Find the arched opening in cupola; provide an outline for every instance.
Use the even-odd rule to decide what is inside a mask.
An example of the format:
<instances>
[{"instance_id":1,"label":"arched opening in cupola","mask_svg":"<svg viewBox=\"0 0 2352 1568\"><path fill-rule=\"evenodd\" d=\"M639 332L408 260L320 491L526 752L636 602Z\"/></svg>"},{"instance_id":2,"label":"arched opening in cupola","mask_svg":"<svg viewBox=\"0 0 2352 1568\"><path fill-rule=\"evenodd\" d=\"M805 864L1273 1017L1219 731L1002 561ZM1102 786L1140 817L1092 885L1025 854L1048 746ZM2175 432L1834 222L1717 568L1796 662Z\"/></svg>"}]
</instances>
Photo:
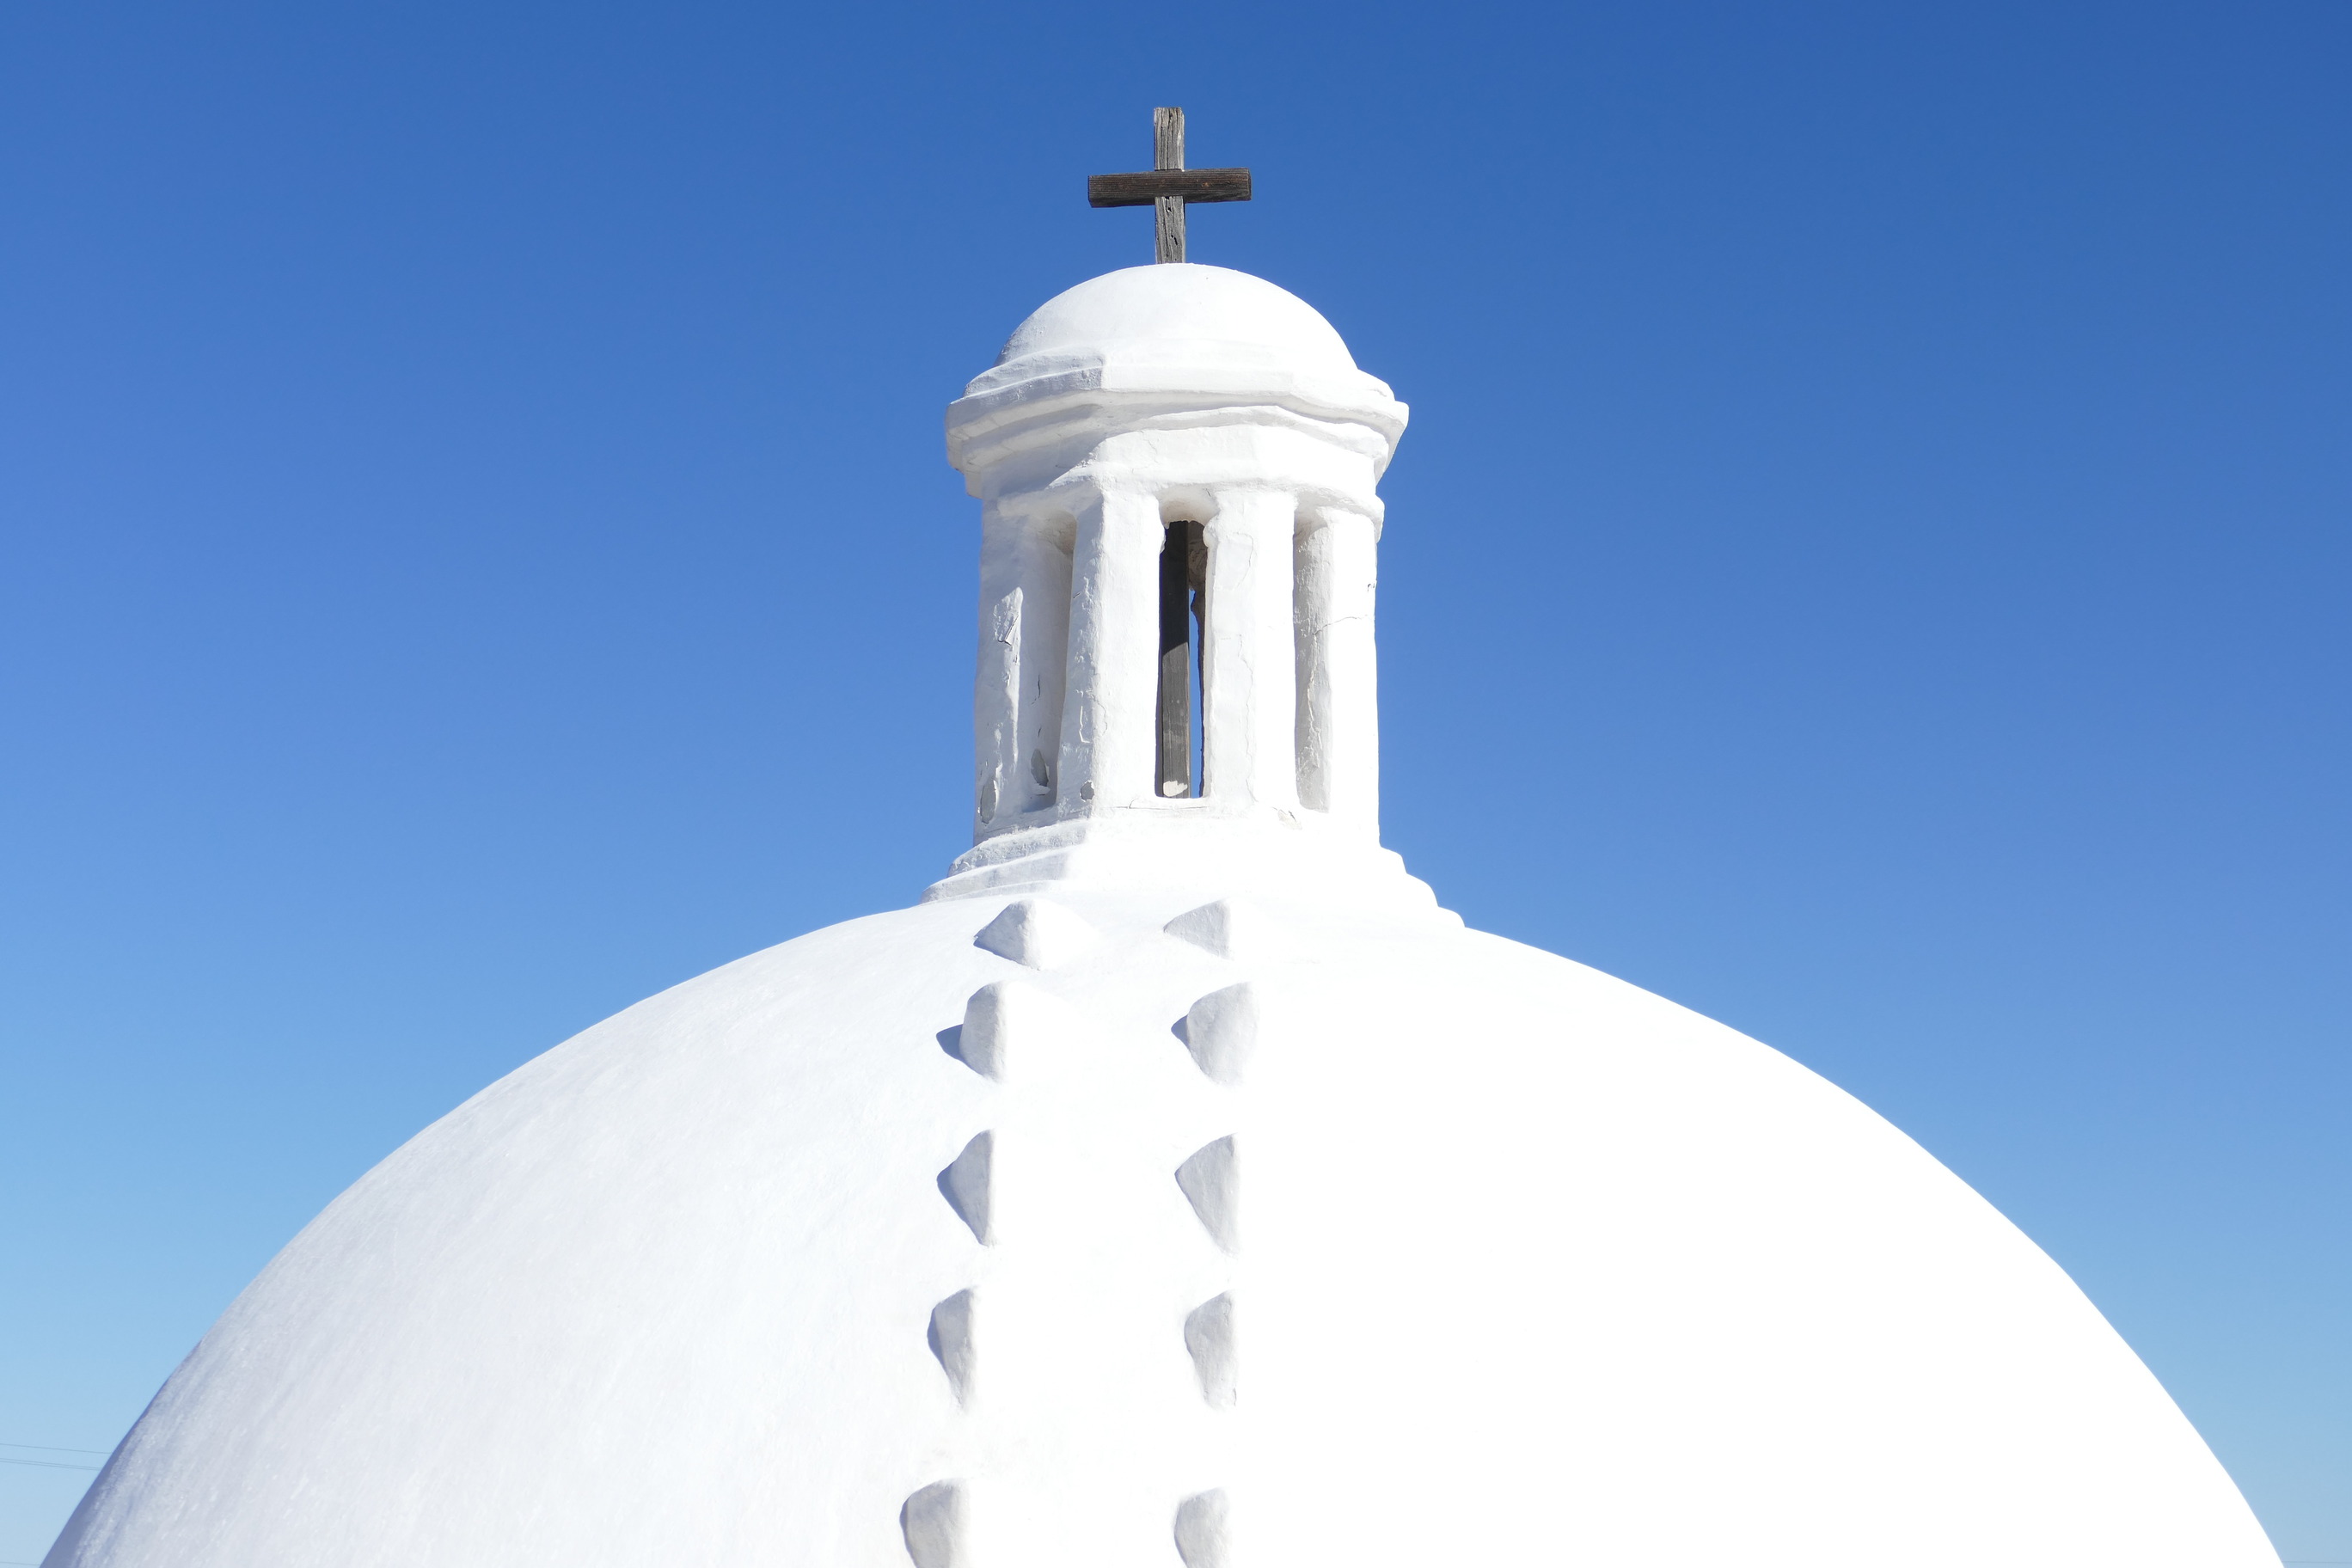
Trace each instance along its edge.
<instances>
[{"instance_id":1,"label":"arched opening in cupola","mask_svg":"<svg viewBox=\"0 0 2352 1568\"><path fill-rule=\"evenodd\" d=\"M1165 522L1159 575L1158 683L1155 781L1158 795L1166 798L1192 797L1202 793L1203 722L1202 645L1208 554L1201 521L1176 517Z\"/></svg>"}]
</instances>

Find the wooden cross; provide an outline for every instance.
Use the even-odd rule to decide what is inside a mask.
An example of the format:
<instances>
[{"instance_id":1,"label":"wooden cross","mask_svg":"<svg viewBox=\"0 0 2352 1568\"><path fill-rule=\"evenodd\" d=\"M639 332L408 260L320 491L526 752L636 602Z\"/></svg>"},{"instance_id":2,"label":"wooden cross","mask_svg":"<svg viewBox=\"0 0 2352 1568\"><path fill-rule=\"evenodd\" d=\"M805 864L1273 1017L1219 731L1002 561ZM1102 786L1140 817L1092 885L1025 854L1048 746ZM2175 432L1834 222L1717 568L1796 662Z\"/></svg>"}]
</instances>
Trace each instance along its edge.
<instances>
[{"instance_id":1,"label":"wooden cross","mask_svg":"<svg viewBox=\"0 0 2352 1568\"><path fill-rule=\"evenodd\" d=\"M1095 207L1152 205L1157 209L1156 263L1180 263L1186 260L1185 209L1188 203L1251 200L1251 174L1247 168L1186 170L1184 163L1184 115L1181 108L1163 107L1154 110L1155 166L1152 172L1089 176L1088 203Z\"/></svg>"}]
</instances>

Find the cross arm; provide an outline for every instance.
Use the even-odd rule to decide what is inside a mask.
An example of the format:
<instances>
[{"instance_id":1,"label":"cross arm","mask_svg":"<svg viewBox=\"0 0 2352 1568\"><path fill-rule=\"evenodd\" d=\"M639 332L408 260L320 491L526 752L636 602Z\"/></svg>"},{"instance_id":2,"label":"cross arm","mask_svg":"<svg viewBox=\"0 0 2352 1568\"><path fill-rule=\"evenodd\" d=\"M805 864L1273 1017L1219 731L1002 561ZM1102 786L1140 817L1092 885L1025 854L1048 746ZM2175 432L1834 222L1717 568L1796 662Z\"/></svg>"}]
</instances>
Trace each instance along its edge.
<instances>
[{"instance_id":1,"label":"cross arm","mask_svg":"<svg viewBox=\"0 0 2352 1568\"><path fill-rule=\"evenodd\" d=\"M1251 199L1251 172L1245 168L1185 170L1176 169L1090 176L1087 183L1088 201L1093 207L1150 205L1160 197L1179 197L1188 202L1246 201Z\"/></svg>"}]
</instances>

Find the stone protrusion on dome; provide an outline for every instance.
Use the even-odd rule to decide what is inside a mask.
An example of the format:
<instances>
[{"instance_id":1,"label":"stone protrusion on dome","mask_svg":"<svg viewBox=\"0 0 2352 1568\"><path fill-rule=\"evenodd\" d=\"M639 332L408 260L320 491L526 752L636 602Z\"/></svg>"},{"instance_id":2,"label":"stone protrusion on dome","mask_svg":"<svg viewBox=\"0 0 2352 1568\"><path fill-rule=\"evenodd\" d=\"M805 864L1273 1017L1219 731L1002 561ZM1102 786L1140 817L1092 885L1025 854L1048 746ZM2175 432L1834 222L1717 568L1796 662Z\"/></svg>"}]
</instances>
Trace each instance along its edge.
<instances>
[{"instance_id":1,"label":"stone protrusion on dome","mask_svg":"<svg viewBox=\"0 0 2352 1568\"><path fill-rule=\"evenodd\" d=\"M967 1288L937 1303L930 1315L927 1335L929 1346L940 1364L958 1405L968 1404L974 1368L972 1332L973 1291Z\"/></svg>"},{"instance_id":2,"label":"stone protrusion on dome","mask_svg":"<svg viewBox=\"0 0 2352 1568\"><path fill-rule=\"evenodd\" d=\"M1045 900L1024 899L1012 902L974 936L975 946L1031 968L1045 969L1069 963L1096 944L1097 934L1085 920L1066 907Z\"/></svg>"},{"instance_id":3,"label":"stone protrusion on dome","mask_svg":"<svg viewBox=\"0 0 2352 1568\"><path fill-rule=\"evenodd\" d=\"M1227 1135L1203 1146L1184 1161L1175 1173L1175 1180L1212 1238L1225 1253L1238 1253L1240 1244L1237 1154L1234 1137Z\"/></svg>"},{"instance_id":4,"label":"stone protrusion on dome","mask_svg":"<svg viewBox=\"0 0 2352 1568\"><path fill-rule=\"evenodd\" d=\"M1126 269L1083 283L1039 309L947 413L949 456L983 503L979 658L975 692L975 840L1121 816L1249 817L1344 834L1378 844L1377 700L1372 618L1381 505L1375 491L1407 416L1385 384L1357 368L1339 336L1311 307L1267 281L1220 268L1173 264Z\"/></svg>"},{"instance_id":5,"label":"stone protrusion on dome","mask_svg":"<svg viewBox=\"0 0 2352 1568\"><path fill-rule=\"evenodd\" d=\"M1177 1508L1172 1530L1178 1552L1186 1568L1230 1568L1229 1505L1223 1489L1215 1489L1186 1498Z\"/></svg>"},{"instance_id":6,"label":"stone protrusion on dome","mask_svg":"<svg viewBox=\"0 0 2352 1568\"><path fill-rule=\"evenodd\" d=\"M900 1525L907 1550L916 1568L971 1568L965 1546L966 1510L962 1486L958 1481L947 1480L928 1485L908 1497L900 1510Z\"/></svg>"},{"instance_id":7,"label":"stone protrusion on dome","mask_svg":"<svg viewBox=\"0 0 2352 1568\"><path fill-rule=\"evenodd\" d=\"M992 1186L994 1133L985 1130L973 1137L957 1157L937 1175L937 1187L957 1216L968 1226L976 1239L986 1246L994 1240L992 1212Z\"/></svg>"},{"instance_id":8,"label":"stone protrusion on dome","mask_svg":"<svg viewBox=\"0 0 2352 1568\"><path fill-rule=\"evenodd\" d=\"M1183 1325L1183 1340L1199 1378L1204 1401L1213 1408L1226 1409L1236 1404L1238 1363L1233 1297L1229 1291L1206 1301L1188 1314Z\"/></svg>"},{"instance_id":9,"label":"stone protrusion on dome","mask_svg":"<svg viewBox=\"0 0 2352 1568\"><path fill-rule=\"evenodd\" d=\"M1200 1070L1213 1081L1230 1087L1238 1087L1255 1047L1259 1023L1258 997L1253 983L1244 982L1204 995L1191 1006L1183 1022L1183 1041Z\"/></svg>"},{"instance_id":10,"label":"stone protrusion on dome","mask_svg":"<svg viewBox=\"0 0 2352 1568\"><path fill-rule=\"evenodd\" d=\"M1239 962L1270 962L1288 956L1291 946L1275 919L1254 902L1225 897L1187 911L1169 921L1163 928L1165 932L1220 957Z\"/></svg>"},{"instance_id":11,"label":"stone protrusion on dome","mask_svg":"<svg viewBox=\"0 0 2352 1568\"><path fill-rule=\"evenodd\" d=\"M967 1003L963 1021L953 1033L950 1053L974 1071L995 1082L1004 1078L1016 1034L1056 1027L1066 1005L1045 990L1016 980L992 982L974 992Z\"/></svg>"},{"instance_id":12,"label":"stone protrusion on dome","mask_svg":"<svg viewBox=\"0 0 2352 1568\"><path fill-rule=\"evenodd\" d=\"M930 1498L929 1535L910 1528L908 1552L954 1551L971 1567L1038 1560L1042 1540L1100 1542L1099 1561L1169 1560L1171 1509L1233 1479L1238 1368L1234 1300L1241 1286L1235 1138L1201 1139L1231 1127L1242 1106L1233 1093L1256 1027L1255 990L1230 984L1193 1001L1201 1068L1167 1053L1169 1016L1223 963L1204 950L1165 938L1169 898L1137 909L1034 896L971 905L958 937L989 915L966 954L967 973L990 973L991 955L1053 967L1052 978L1011 969L962 994L961 1022L938 1037L958 1067L925 1063L957 1107L950 1139L987 1123L935 1177L939 1195L985 1249L940 1246L923 1288L924 1341L945 1384L931 1386L923 1467L884 1493L893 1505L914 1480L952 1474L958 1492ZM1148 1005L1104 1005L1104 986L1136 972L1138 949L1174 984L1153 982ZM1195 1503L1185 1538L1201 1562L1222 1562L1223 1516ZM1265 911L1252 900L1218 900L1202 928L1216 937ZM1127 1433L1118 1455L1092 1455L1094 1431ZM1173 1173L1184 1205L1170 1202L1169 1169L1182 1150L1195 1150Z\"/></svg>"}]
</instances>

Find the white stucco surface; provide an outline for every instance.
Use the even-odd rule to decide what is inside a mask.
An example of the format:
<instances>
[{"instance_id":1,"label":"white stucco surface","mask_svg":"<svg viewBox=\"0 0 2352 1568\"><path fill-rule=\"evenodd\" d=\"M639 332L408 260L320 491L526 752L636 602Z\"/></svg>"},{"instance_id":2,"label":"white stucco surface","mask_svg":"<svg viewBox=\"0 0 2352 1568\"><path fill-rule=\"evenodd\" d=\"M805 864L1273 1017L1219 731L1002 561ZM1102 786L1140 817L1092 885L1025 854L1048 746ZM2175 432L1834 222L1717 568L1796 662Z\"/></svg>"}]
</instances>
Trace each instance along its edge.
<instances>
[{"instance_id":1,"label":"white stucco surface","mask_svg":"<svg viewBox=\"0 0 2352 1568\"><path fill-rule=\"evenodd\" d=\"M331 1205L244 1294L164 1388L78 1512L49 1563L121 1568L809 1563L904 1568L909 1497L953 1482L949 1558L970 1568L1169 1568L1183 1505L1235 1564L1633 1563L2257 1565L2275 1563L2235 1489L2158 1385L2060 1269L1962 1183L1867 1108L1773 1050L1612 978L1425 913L1369 916L1258 887L1246 901L1286 956L1241 962L1162 929L1209 900L1180 876L1162 887L1064 888L1053 902L1093 934L1066 961L1037 968L974 945L1008 900L950 899L817 931L660 994L532 1062L425 1131ZM1209 1076L1176 1028L1198 1003L1247 983L1252 1042ZM1221 1247L1174 1173L1199 1152L1233 1139L1234 1236ZM956 1054L972 994L1009 981L1060 1004L1004 1008L990 1079ZM987 1244L944 1194L940 1173L991 1134Z\"/></svg>"},{"instance_id":2,"label":"white stucco surface","mask_svg":"<svg viewBox=\"0 0 2352 1568\"><path fill-rule=\"evenodd\" d=\"M1126 268L1083 281L1040 307L1009 338L999 357L1000 367L1035 354L1060 352L1088 356L1131 343L1228 343L1239 354L1283 356L1302 367L1344 374L1358 369L1340 334L1313 308L1284 289L1249 274L1199 263Z\"/></svg>"}]
</instances>

